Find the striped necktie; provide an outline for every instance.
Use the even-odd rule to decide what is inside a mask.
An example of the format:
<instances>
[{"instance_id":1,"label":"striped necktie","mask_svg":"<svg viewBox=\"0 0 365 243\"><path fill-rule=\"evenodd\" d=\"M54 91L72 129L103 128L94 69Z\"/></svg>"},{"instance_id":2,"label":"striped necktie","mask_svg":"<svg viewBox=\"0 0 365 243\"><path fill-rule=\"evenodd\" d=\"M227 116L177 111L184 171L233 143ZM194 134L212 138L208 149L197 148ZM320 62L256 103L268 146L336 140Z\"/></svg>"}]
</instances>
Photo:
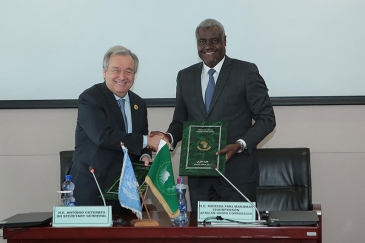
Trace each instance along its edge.
<instances>
[{"instance_id":1,"label":"striped necktie","mask_svg":"<svg viewBox=\"0 0 365 243\"><path fill-rule=\"evenodd\" d=\"M126 115L125 110L125 99L119 99L118 101L120 105L120 107L124 121L125 127L126 132L128 133L128 124Z\"/></svg>"}]
</instances>

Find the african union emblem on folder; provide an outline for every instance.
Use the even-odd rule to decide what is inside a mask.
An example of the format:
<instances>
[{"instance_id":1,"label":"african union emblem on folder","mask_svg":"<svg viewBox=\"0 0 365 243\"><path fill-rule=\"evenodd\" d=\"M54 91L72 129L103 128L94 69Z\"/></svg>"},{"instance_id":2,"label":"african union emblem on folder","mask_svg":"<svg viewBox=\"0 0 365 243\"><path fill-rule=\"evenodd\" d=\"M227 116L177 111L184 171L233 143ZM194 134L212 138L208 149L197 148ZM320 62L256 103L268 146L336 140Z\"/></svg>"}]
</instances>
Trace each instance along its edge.
<instances>
[{"instance_id":1,"label":"african union emblem on folder","mask_svg":"<svg viewBox=\"0 0 365 243\"><path fill-rule=\"evenodd\" d=\"M218 169L223 173L225 172L226 155L224 154L217 156L216 152L225 147L227 138L227 122L218 121L220 122L194 122L188 121L183 123L183 131L179 174L186 176L220 176L216 171L212 170L210 164L215 164Z\"/></svg>"}]
</instances>

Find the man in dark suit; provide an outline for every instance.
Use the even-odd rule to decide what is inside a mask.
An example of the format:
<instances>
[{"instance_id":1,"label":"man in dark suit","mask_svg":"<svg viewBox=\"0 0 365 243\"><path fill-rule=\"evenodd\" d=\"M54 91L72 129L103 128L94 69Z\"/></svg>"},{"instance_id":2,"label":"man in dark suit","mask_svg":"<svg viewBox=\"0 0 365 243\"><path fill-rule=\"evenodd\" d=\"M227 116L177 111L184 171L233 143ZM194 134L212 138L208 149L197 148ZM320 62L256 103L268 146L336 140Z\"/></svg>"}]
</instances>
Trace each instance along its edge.
<instances>
[{"instance_id":1,"label":"man in dark suit","mask_svg":"<svg viewBox=\"0 0 365 243\"><path fill-rule=\"evenodd\" d=\"M112 185L113 180L121 174L122 163L124 154L121 148L121 141L127 147L129 155L132 161L137 160L143 160L146 166L152 160L150 151L146 149L147 146L153 150L156 150L160 139L148 137L148 131L147 110L145 102L142 98L130 90L134 82L135 74L137 71L139 62L137 56L129 50L121 46L114 46L107 51L104 57L103 64L103 70L105 82L97 84L86 90L79 96L78 103L78 115L75 136L75 149L71 171L75 185L74 193L76 200L76 205L102 205L103 203L99 191L92 175L89 171L89 165L93 166L95 170L95 175L100 185L102 191ZM113 213L117 212L121 210L119 202L109 201L106 203L113 206Z\"/></svg>"},{"instance_id":2,"label":"man in dark suit","mask_svg":"<svg viewBox=\"0 0 365 243\"><path fill-rule=\"evenodd\" d=\"M275 115L268 94L268 89L255 64L231 58L225 55L226 38L224 28L218 21L211 19L206 19L196 28L196 37L199 56L203 61L180 71L177 76L176 103L173 120L168 129L167 133L153 132L149 136L162 136L174 146L182 139L183 121L228 121L227 146L216 154L226 154L226 177L244 194L252 201L256 201L256 188L258 184L259 174L256 147L275 127ZM244 201L245 199L220 177L190 177L188 179L192 211L197 211L197 201ZM206 91L210 89L210 69L214 69L212 81L215 85L212 97L208 98Z\"/></svg>"}]
</instances>

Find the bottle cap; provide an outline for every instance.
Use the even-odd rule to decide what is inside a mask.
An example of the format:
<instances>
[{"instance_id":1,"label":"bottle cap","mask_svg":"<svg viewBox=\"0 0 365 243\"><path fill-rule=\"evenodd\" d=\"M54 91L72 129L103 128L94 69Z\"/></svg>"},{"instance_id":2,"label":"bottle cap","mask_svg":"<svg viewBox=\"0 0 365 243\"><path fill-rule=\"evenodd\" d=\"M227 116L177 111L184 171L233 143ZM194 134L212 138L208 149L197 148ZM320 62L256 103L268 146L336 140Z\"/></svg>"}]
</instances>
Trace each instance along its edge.
<instances>
[{"instance_id":1,"label":"bottle cap","mask_svg":"<svg viewBox=\"0 0 365 243\"><path fill-rule=\"evenodd\" d=\"M66 180L71 180L72 179L72 175L67 175L65 176Z\"/></svg>"},{"instance_id":2,"label":"bottle cap","mask_svg":"<svg viewBox=\"0 0 365 243\"><path fill-rule=\"evenodd\" d=\"M178 177L177 180L177 184L180 184L180 177Z\"/></svg>"}]
</instances>

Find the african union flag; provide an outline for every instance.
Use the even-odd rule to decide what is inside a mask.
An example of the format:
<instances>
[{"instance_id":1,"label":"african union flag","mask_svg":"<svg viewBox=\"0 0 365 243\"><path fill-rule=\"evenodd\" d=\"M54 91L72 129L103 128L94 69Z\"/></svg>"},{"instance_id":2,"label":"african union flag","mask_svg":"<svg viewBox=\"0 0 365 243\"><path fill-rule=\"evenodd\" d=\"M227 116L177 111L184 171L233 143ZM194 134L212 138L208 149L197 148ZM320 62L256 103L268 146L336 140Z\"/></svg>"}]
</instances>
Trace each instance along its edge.
<instances>
[{"instance_id":1,"label":"african union flag","mask_svg":"<svg viewBox=\"0 0 365 243\"><path fill-rule=\"evenodd\" d=\"M176 218L180 213L178 206L178 202L176 193L175 182L172 165L170 153L167 143L163 140L161 140L159 145L159 149L148 173L145 180L151 189L153 193L159 201L165 210L168 214L170 218Z\"/></svg>"}]
</instances>

